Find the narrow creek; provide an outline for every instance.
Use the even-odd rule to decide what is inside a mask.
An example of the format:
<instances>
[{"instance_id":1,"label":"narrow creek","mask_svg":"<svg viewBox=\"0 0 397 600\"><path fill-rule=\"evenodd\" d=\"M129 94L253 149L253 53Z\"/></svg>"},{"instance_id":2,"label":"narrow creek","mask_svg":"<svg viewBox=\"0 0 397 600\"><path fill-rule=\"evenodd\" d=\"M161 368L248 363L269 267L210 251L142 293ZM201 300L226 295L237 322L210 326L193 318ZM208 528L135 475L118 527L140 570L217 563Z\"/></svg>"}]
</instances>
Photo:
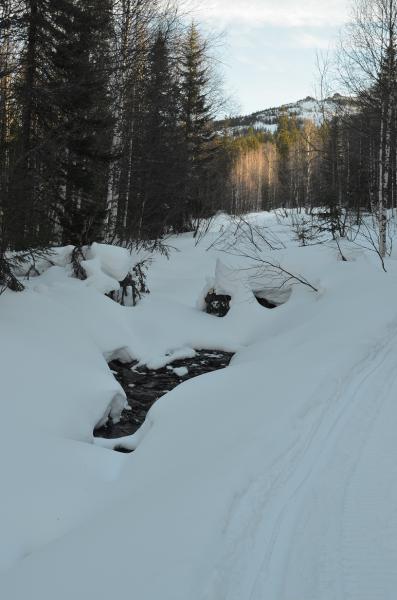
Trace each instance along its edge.
<instances>
[{"instance_id":1,"label":"narrow creek","mask_svg":"<svg viewBox=\"0 0 397 600\"><path fill-rule=\"evenodd\" d=\"M135 362L126 364L118 361L113 361L108 365L126 393L129 407L121 414L121 419L117 424L109 423L93 432L96 437L109 438L116 438L130 435L136 432L143 423L148 412L155 401L184 381L202 374L224 368L229 365L233 354L223 351L201 350L196 351L196 355L192 358L176 360L167 366L157 370L151 370Z\"/></svg>"},{"instance_id":2,"label":"narrow creek","mask_svg":"<svg viewBox=\"0 0 397 600\"><path fill-rule=\"evenodd\" d=\"M153 370L141 365L137 361L126 364L116 360L108 364L114 375L125 391L128 403L128 408L124 410L118 423L109 422L104 426L95 430L94 435L99 438L119 438L132 435L141 427L149 410L154 402L184 381L200 375L227 367L234 353L216 350L198 350L193 358L188 358L176 360L161 369ZM208 293L205 299L207 313L219 317L224 317L230 309L231 296L219 294L213 291ZM287 300L283 297L290 294L290 290L282 292L281 302L278 294L278 302L268 298L269 289L262 292L257 292L255 296L258 303L267 309L273 309ZM115 450L124 451L121 446Z\"/></svg>"}]
</instances>

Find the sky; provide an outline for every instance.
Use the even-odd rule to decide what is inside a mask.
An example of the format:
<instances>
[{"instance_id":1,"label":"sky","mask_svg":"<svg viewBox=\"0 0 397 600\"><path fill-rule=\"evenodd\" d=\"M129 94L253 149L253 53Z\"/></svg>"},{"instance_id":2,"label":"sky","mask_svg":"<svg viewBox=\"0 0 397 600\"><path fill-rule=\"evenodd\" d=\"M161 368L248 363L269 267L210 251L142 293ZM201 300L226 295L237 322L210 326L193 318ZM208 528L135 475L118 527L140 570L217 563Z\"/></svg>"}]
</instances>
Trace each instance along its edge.
<instances>
[{"instance_id":1,"label":"sky","mask_svg":"<svg viewBox=\"0 0 397 600\"><path fill-rule=\"evenodd\" d=\"M335 47L341 29L348 19L350 0L189 0L195 18L211 31L224 33L222 46L218 53L221 59L226 94L231 96L230 112L246 114L269 107L295 101L315 93L317 76L316 63L316 51L325 53Z\"/></svg>"}]
</instances>

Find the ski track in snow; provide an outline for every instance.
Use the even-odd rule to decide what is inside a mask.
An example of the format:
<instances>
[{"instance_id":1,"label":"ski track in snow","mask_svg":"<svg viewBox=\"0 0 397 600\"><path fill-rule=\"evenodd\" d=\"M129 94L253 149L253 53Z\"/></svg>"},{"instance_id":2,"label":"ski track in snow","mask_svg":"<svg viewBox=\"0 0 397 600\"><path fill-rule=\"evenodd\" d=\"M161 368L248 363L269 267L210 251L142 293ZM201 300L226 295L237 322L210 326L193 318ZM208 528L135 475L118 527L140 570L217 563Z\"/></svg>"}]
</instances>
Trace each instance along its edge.
<instances>
[{"instance_id":1,"label":"ski track in snow","mask_svg":"<svg viewBox=\"0 0 397 600\"><path fill-rule=\"evenodd\" d=\"M301 593L305 589L304 600L393 600L397 586L397 558L392 541L397 535L397 484L397 466L393 457L393 440L395 424L391 388L397 384L397 321L389 328L389 334L369 351L326 397L321 414L310 428L272 467L264 476L257 476L234 500L225 525L223 549L203 597L207 600L303 600ZM384 471L378 462L383 450L388 470ZM396 512L390 516L391 493L395 499ZM389 436L382 435L388 425L377 426L380 419L389 424ZM372 585L368 586L368 573L372 571ZM378 550L383 537L384 552ZM362 523L374 524L365 528ZM299 589L299 598L293 591Z\"/></svg>"}]
</instances>

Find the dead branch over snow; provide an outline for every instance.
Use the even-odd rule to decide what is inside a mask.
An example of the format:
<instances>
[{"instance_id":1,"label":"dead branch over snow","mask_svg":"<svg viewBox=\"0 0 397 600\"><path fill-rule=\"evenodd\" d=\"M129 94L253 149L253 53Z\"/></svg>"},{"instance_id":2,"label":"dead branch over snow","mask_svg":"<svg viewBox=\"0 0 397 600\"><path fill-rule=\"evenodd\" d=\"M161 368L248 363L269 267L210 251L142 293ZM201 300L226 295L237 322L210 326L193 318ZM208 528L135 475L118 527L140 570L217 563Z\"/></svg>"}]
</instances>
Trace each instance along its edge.
<instances>
[{"instance_id":1,"label":"dead branch over snow","mask_svg":"<svg viewBox=\"0 0 397 600\"><path fill-rule=\"evenodd\" d=\"M294 273L284 266L276 259L264 253L272 253L284 249L284 244L270 228L251 222L248 217L232 217L230 226L223 230L215 241L207 249L215 249L235 257L239 257L250 263L247 267L240 268L252 273L251 279L265 278L272 281L272 286L280 288L290 284L300 284L308 286L313 292L318 292L317 288L305 277L299 273Z\"/></svg>"}]
</instances>

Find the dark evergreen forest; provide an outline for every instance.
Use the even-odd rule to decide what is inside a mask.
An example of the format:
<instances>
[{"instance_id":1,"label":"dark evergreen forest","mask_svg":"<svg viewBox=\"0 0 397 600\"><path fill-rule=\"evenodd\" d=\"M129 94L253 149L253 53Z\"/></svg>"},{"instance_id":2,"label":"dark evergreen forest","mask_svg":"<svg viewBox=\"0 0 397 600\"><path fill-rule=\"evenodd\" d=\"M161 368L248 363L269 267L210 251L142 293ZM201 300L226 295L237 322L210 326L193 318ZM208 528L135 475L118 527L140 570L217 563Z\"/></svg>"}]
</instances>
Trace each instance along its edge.
<instances>
[{"instance_id":1,"label":"dark evergreen forest","mask_svg":"<svg viewBox=\"0 0 397 600\"><path fill-rule=\"evenodd\" d=\"M320 213L331 235L345 236L350 222L360 223L361 215L372 212L377 226L378 250L382 257L387 251L388 210L396 208L397 124L396 0L359 1L342 54L340 72L347 93L332 115L324 113L316 122L281 113L275 133L231 126L237 121L219 120L225 107L218 81L216 50L197 24L179 16L178 7L153 0L2 0L0 12L0 279L17 290L6 256L10 251L31 252L57 245L87 246L96 240L123 245L152 244L171 233L198 231L202 222L221 210L234 214L285 207Z\"/></svg>"}]
</instances>

